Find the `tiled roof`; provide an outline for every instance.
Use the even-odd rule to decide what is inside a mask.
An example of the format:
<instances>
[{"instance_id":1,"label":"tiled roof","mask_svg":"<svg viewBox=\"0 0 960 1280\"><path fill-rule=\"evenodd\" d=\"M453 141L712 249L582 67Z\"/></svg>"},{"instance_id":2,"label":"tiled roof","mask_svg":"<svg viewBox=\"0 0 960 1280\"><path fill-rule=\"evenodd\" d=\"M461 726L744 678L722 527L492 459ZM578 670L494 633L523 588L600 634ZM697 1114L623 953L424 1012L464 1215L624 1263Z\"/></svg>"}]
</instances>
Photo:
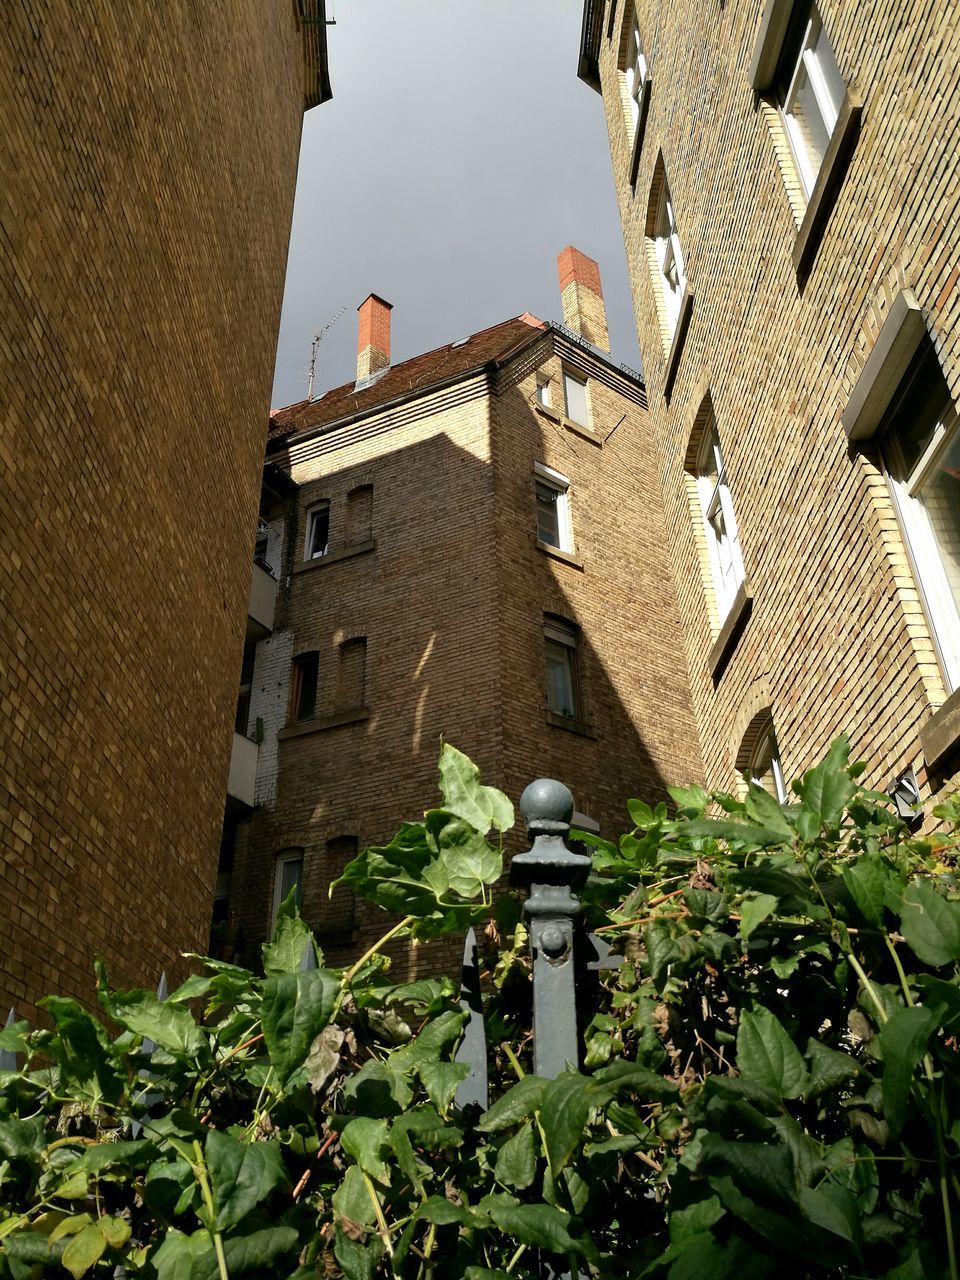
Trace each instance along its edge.
<instances>
[{"instance_id":1,"label":"tiled roof","mask_svg":"<svg viewBox=\"0 0 960 1280\"><path fill-rule=\"evenodd\" d=\"M448 380L482 367L491 361L503 358L530 339L534 330L545 330L547 326L534 316L526 313L472 335L464 340L446 345L388 368L374 383L357 392L354 381L329 391L312 401L306 400L272 411L268 441L272 443L294 433L319 427Z\"/></svg>"}]
</instances>

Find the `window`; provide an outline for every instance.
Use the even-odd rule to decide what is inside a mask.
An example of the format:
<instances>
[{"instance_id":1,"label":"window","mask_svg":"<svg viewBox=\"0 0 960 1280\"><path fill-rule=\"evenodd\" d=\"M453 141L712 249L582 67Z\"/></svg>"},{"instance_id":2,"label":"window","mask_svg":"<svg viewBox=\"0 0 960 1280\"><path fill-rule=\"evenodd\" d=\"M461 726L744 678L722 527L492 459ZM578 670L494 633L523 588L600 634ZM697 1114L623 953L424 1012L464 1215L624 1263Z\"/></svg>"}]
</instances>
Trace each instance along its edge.
<instances>
[{"instance_id":1,"label":"window","mask_svg":"<svg viewBox=\"0 0 960 1280\"><path fill-rule=\"evenodd\" d=\"M652 241L658 272L657 284L663 306L667 331L671 339L675 333L687 284L684 260L677 229L673 205L668 185L664 176L661 182L659 196L653 228Z\"/></svg>"},{"instance_id":2,"label":"window","mask_svg":"<svg viewBox=\"0 0 960 1280\"><path fill-rule=\"evenodd\" d=\"M354 546L369 541L372 537L373 485L362 485L351 490L347 496L347 545Z\"/></svg>"},{"instance_id":3,"label":"window","mask_svg":"<svg viewBox=\"0 0 960 1280\"><path fill-rule=\"evenodd\" d=\"M325 501L307 512L307 527L304 558L308 560L318 558L327 554L329 549L329 516L330 512L329 503Z\"/></svg>"},{"instance_id":4,"label":"window","mask_svg":"<svg viewBox=\"0 0 960 1280\"><path fill-rule=\"evenodd\" d=\"M318 679L318 653L312 652L299 655L294 659L291 695L292 719L297 722L313 719L316 713L316 706Z\"/></svg>"},{"instance_id":5,"label":"window","mask_svg":"<svg viewBox=\"0 0 960 1280\"><path fill-rule=\"evenodd\" d=\"M367 641L365 637L355 637L340 644L336 692L336 706L338 710L347 710L364 707L365 703L365 678Z\"/></svg>"},{"instance_id":6,"label":"window","mask_svg":"<svg viewBox=\"0 0 960 1280\"><path fill-rule=\"evenodd\" d=\"M241 671L239 693L235 724L235 731L242 735L247 735L256 651L256 642L247 642L244 646Z\"/></svg>"},{"instance_id":7,"label":"window","mask_svg":"<svg viewBox=\"0 0 960 1280\"><path fill-rule=\"evenodd\" d=\"M302 897L303 869L303 849L287 849L278 854L276 861L274 895L271 918L271 935L275 927L279 908L291 891L295 890L295 902L299 909Z\"/></svg>"},{"instance_id":8,"label":"window","mask_svg":"<svg viewBox=\"0 0 960 1280\"><path fill-rule=\"evenodd\" d=\"M781 804L786 802L788 798L779 755L779 750L771 718L767 717L758 734L749 756L745 772L749 780L773 795Z\"/></svg>"},{"instance_id":9,"label":"window","mask_svg":"<svg viewBox=\"0 0 960 1280\"><path fill-rule=\"evenodd\" d=\"M578 658L578 628L561 618L546 616L544 625L545 660L548 710L562 717L574 720L582 720Z\"/></svg>"},{"instance_id":10,"label":"window","mask_svg":"<svg viewBox=\"0 0 960 1280\"><path fill-rule=\"evenodd\" d=\"M635 133L640 121L644 85L647 79L647 63L643 50L637 15L633 14L624 75L626 89L629 101L631 131Z\"/></svg>"},{"instance_id":11,"label":"window","mask_svg":"<svg viewBox=\"0 0 960 1280\"><path fill-rule=\"evenodd\" d=\"M537 402L545 407L550 407L551 403L550 378L544 375L538 375L537 379L536 398Z\"/></svg>"},{"instance_id":12,"label":"window","mask_svg":"<svg viewBox=\"0 0 960 1280\"><path fill-rule=\"evenodd\" d=\"M347 864L357 856L358 844L356 837L347 835L334 838L327 842L323 873L323 890L320 901L318 937L323 945L330 946L348 944L356 939L356 900L353 892L347 885L338 885L330 893L330 886L343 872Z\"/></svg>"},{"instance_id":13,"label":"window","mask_svg":"<svg viewBox=\"0 0 960 1280\"><path fill-rule=\"evenodd\" d=\"M745 575L731 496L712 410L708 408L708 415L704 428L695 470L696 489L704 522L707 556L715 596L718 621L721 625L728 614Z\"/></svg>"},{"instance_id":14,"label":"window","mask_svg":"<svg viewBox=\"0 0 960 1280\"><path fill-rule=\"evenodd\" d=\"M932 343L925 340L895 395L883 425L880 446L947 686L952 690L960 688L960 429L956 412Z\"/></svg>"},{"instance_id":15,"label":"window","mask_svg":"<svg viewBox=\"0 0 960 1280\"><path fill-rule=\"evenodd\" d=\"M844 100L845 88L832 48L815 5L808 2L794 5L780 52L772 87L790 146L799 179L807 199L811 196Z\"/></svg>"},{"instance_id":16,"label":"window","mask_svg":"<svg viewBox=\"0 0 960 1280\"><path fill-rule=\"evenodd\" d=\"M537 517L537 537L541 543L565 552L573 552L573 542L569 500L569 482L566 477L537 462L534 468Z\"/></svg>"},{"instance_id":17,"label":"window","mask_svg":"<svg viewBox=\"0 0 960 1280\"><path fill-rule=\"evenodd\" d=\"M563 380L565 415L569 420L583 426L588 426L587 384L585 379L567 371L563 372Z\"/></svg>"}]
</instances>

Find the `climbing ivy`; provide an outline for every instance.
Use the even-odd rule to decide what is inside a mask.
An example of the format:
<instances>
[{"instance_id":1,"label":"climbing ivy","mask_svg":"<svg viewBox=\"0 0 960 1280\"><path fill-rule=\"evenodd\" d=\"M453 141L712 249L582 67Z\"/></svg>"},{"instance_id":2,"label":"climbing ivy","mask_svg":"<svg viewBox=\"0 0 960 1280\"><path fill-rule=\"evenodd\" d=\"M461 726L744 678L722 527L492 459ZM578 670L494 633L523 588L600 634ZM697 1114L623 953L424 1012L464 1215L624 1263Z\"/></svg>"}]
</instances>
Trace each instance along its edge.
<instances>
[{"instance_id":1,"label":"climbing ivy","mask_svg":"<svg viewBox=\"0 0 960 1280\"><path fill-rule=\"evenodd\" d=\"M529 1073L529 965L516 905L504 892L494 900L512 808L458 751L444 745L440 761L441 805L347 867L345 882L401 919L387 922L384 939L347 970L330 969L289 900L263 953L262 975L212 959L163 1001L147 991L113 992L99 970L100 1018L63 996L44 1001L51 1029L7 1028L0 1045L24 1064L0 1079L0 1277L125 1275L153 1280L223 1280L236 1276L498 1280L564 1273L585 1277L865 1277L958 1279L954 1220L960 1200L960 896L954 875L956 803L939 806L937 835L915 837L882 796L862 789L842 738L783 806L752 784L744 800L694 787L671 789L673 808L630 802L631 831L615 843L579 833L592 846L594 871L583 893L589 922L623 958L592 992L583 1068L546 1081ZM485 1113L453 1105L466 1069L453 1059L465 1022L450 979L393 980L383 946L392 937L426 940L484 923L494 1102Z\"/></svg>"}]
</instances>

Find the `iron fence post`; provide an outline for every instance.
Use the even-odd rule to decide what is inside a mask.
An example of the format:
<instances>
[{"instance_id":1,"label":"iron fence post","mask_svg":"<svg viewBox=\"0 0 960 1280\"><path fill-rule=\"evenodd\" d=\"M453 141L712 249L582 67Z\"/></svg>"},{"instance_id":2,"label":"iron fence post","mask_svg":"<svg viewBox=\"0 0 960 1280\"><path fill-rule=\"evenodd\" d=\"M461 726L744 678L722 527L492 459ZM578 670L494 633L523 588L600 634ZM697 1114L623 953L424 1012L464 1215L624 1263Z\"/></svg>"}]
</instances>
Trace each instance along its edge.
<instances>
[{"instance_id":1,"label":"iron fence post","mask_svg":"<svg viewBox=\"0 0 960 1280\"><path fill-rule=\"evenodd\" d=\"M533 976L534 1071L540 1076L555 1077L569 1065L578 1068L580 1060L576 996L574 947L576 924L582 909L575 891L582 887L591 867L591 858L570 849L566 843L575 804L570 789L554 779L537 779L526 788L520 800L520 810L527 823L532 848L512 859L509 882L529 890L523 913L528 917Z\"/></svg>"}]
</instances>

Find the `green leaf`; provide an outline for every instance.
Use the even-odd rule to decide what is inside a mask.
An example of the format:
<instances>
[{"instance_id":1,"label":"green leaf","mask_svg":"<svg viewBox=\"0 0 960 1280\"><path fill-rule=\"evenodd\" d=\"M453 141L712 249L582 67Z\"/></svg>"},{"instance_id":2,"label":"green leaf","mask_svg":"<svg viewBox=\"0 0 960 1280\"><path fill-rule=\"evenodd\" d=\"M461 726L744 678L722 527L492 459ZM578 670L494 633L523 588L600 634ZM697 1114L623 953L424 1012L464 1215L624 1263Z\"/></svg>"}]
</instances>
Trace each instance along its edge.
<instances>
[{"instance_id":1,"label":"green leaf","mask_svg":"<svg viewBox=\"0 0 960 1280\"><path fill-rule=\"evenodd\" d=\"M505 1142L498 1152L496 1162L496 1177L503 1185L520 1190L527 1188L532 1184L536 1175L537 1157L533 1122L527 1122L510 1138Z\"/></svg>"},{"instance_id":2,"label":"green leaf","mask_svg":"<svg viewBox=\"0 0 960 1280\"><path fill-rule=\"evenodd\" d=\"M190 1163L184 1159L179 1158L158 1160L150 1166L144 1184L144 1199L151 1211L170 1224L185 1211L199 1189ZM176 1252L171 1245L171 1253Z\"/></svg>"},{"instance_id":3,"label":"green leaf","mask_svg":"<svg viewBox=\"0 0 960 1280\"><path fill-rule=\"evenodd\" d=\"M195 1274L194 1268L207 1254L213 1259L213 1249L211 1239L207 1231L203 1230L198 1231L189 1236L173 1228L166 1233L160 1246L149 1258L156 1272L157 1280L194 1280Z\"/></svg>"},{"instance_id":4,"label":"green leaf","mask_svg":"<svg viewBox=\"0 0 960 1280\"><path fill-rule=\"evenodd\" d=\"M387 1064L371 1059L360 1070L349 1077L344 1086L344 1100L350 1104L350 1110L377 1117L387 1117L397 1115L408 1107L412 1099L412 1089L408 1080L399 1072L391 1069Z\"/></svg>"},{"instance_id":5,"label":"green leaf","mask_svg":"<svg viewBox=\"0 0 960 1280\"><path fill-rule=\"evenodd\" d=\"M131 1237L131 1225L122 1217L104 1216L98 1220L97 1225L107 1245L112 1248L121 1249Z\"/></svg>"},{"instance_id":6,"label":"green leaf","mask_svg":"<svg viewBox=\"0 0 960 1280\"><path fill-rule=\"evenodd\" d=\"M718 1197L712 1196L680 1210L671 1212L669 1218L669 1233L671 1244L677 1243L708 1230L724 1216L725 1211Z\"/></svg>"},{"instance_id":7,"label":"green leaf","mask_svg":"<svg viewBox=\"0 0 960 1280\"><path fill-rule=\"evenodd\" d=\"M205 1154L213 1185L217 1213L213 1226L216 1231L225 1231L235 1226L258 1204L266 1200L273 1190L287 1183L287 1177L279 1146L268 1142L244 1143L221 1131L211 1130L206 1137Z\"/></svg>"},{"instance_id":8,"label":"green leaf","mask_svg":"<svg viewBox=\"0 0 960 1280\"><path fill-rule=\"evenodd\" d=\"M483 835L492 827L504 833L514 825L515 817L512 804L506 795L494 788L481 785L479 779L479 769L468 757L449 744L444 742L441 749L439 765L440 787L446 810L462 818Z\"/></svg>"},{"instance_id":9,"label":"green leaf","mask_svg":"<svg viewBox=\"0 0 960 1280\"><path fill-rule=\"evenodd\" d=\"M303 1065L315 1039L329 1022L339 989L338 978L328 970L317 969L309 971L285 974L270 978L265 982L261 1011L261 1019L266 1047L280 1085L284 1086L294 1072Z\"/></svg>"},{"instance_id":10,"label":"green leaf","mask_svg":"<svg viewBox=\"0 0 960 1280\"><path fill-rule=\"evenodd\" d=\"M46 1050L56 1061L61 1073L63 1087L75 1090L77 1099L96 1103L103 1099L110 1103L116 1102L121 1094L123 1085L110 1059L106 1035L103 1028L73 998L49 996L38 1002L48 1011L55 1023L55 1033L45 1045Z\"/></svg>"},{"instance_id":11,"label":"green leaf","mask_svg":"<svg viewBox=\"0 0 960 1280\"><path fill-rule=\"evenodd\" d=\"M749 894L743 898L740 907L741 918L739 928L740 935L746 941L756 928L776 910L778 903L777 897L769 894Z\"/></svg>"},{"instance_id":12,"label":"green leaf","mask_svg":"<svg viewBox=\"0 0 960 1280\"><path fill-rule=\"evenodd\" d=\"M944 1028L953 1028L960 1020L960 987L954 982L949 982L924 973L914 979L925 1006L937 1011L938 1020Z\"/></svg>"},{"instance_id":13,"label":"green leaf","mask_svg":"<svg viewBox=\"0 0 960 1280\"><path fill-rule=\"evenodd\" d=\"M273 1276L288 1273L277 1270L284 1255L290 1255L290 1261L286 1266L293 1266L300 1239L296 1230L290 1226L278 1224L243 1236L230 1236L223 1242L228 1274L232 1277L242 1273L253 1273L255 1277ZM218 1280L219 1274L215 1258L194 1280Z\"/></svg>"},{"instance_id":14,"label":"green leaf","mask_svg":"<svg viewBox=\"0 0 960 1280\"><path fill-rule=\"evenodd\" d=\"M786 842L781 830L720 819L696 818L684 824L682 830L685 835L695 838L704 837L742 844L749 848L761 848L780 845Z\"/></svg>"},{"instance_id":15,"label":"green leaf","mask_svg":"<svg viewBox=\"0 0 960 1280\"><path fill-rule=\"evenodd\" d=\"M755 1012L746 1011L742 1014L737 1036L737 1066L743 1076L771 1089L783 1098L797 1098L803 1093L806 1083L806 1072L801 1054L776 1016L767 1009L760 1008Z\"/></svg>"},{"instance_id":16,"label":"green leaf","mask_svg":"<svg viewBox=\"0 0 960 1280\"><path fill-rule=\"evenodd\" d=\"M570 1235L571 1217L555 1208L545 1204L517 1204L511 1198L491 1195L481 1201L478 1208L487 1213L499 1229L524 1244L537 1246L554 1253L564 1254L574 1252L583 1256L592 1256L594 1251L589 1241Z\"/></svg>"},{"instance_id":17,"label":"green leaf","mask_svg":"<svg viewBox=\"0 0 960 1280\"><path fill-rule=\"evenodd\" d=\"M592 1104L590 1096L590 1079L572 1071L567 1071L548 1082L540 1109L540 1122L544 1137L547 1159L552 1173L555 1178L569 1161L580 1144Z\"/></svg>"},{"instance_id":18,"label":"green leaf","mask_svg":"<svg viewBox=\"0 0 960 1280\"><path fill-rule=\"evenodd\" d=\"M71 1237L61 1257L61 1265L72 1274L75 1280L79 1280L89 1269L95 1265L107 1247L107 1242L96 1224L88 1224L78 1233Z\"/></svg>"},{"instance_id":19,"label":"green leaf","mask_svg":"<svg viewBox=\"0 0 960 1280\"><path fill-rule=\"evenodd\" d=\"M10 1159L14 1159L31 1156L43 1145L44 1125L41 1115L25 1120L15 1119L0 1121L0 1154Z\"/></svg>"},{"instance_id":20,"label":"green leaf","mask_svg":"<svg viewBox=\"0 0 960 1280\"><path fill-rule=\"evenodd\" d=\"M868 853L851 862L843 871L842 880L861 914L869 923L879 927L883 925L887 882L892 876L881 855Z\"/></svg>"},{"instance_id":21,"label":"green leaf","mask_svg":"<svg viewBox=\"0 0 960 1280\"><path fill-rule=\"evenodd\" d=\"M207 1049L207 1038L197 1025L188 1008L182 1005L158 1000L154 994L144 990L116 994L113 998L112 1015L118 1023L144 1038L149 1038L162 1048L175 1055L195 1058Z\"/></svg>"},{"instance_id":22,"label":"green leaf","mask_svg":"<svg viewBox=\"0 0 960 1280\"><path fill-rule=\"evenodd\" d=\"M452 1103L459 1085L469 1074L470 1068L468 1064L440 1062L424 1062L418 1067L420 1078L430 1100L441 1112L445 1112Z\"/></svg>"},{"instance_id":23,"label":"green leaf","mask_svg":"<svg viewBox=\"0 0 960 1280\"><path fill-rule=\"evenodd\" d=\"M375 1210L368 1194L362 1171L358 1165L349 1165L339 1186L332 1196L332 1203L336 1219L361 1226L371 1226L376 1220Z\"/></svg>"},{"instance_id":24,"label":"green leaf","mask_svg":"<svg viewBox=\"0 0 960 1280\"><path fill-rule=\"evenodd\" d=\"M882 1081L883 1111L892 1137L898 1136L906 1119L907 1101L913 1081L914 1071L926 1052L927 1042L938 1022L935 1012L924 1007L902 1008L886 1022L880 1031L879 1040L883 1055L883 1074Z\"/></svg>"},{"instance_id":25,"label":"green leaf","mask_svg":"<svg viewBox=\"0 0 960 1280\"><path fill-rule=\"evenodd\" d=\"M548 1082L543 1078L535 1076L525 1076L489 1108L480 1119L476 1126L479 1131L490 1133L498 1132L511 1127L516 1123L533 1115L541 1106Z\"/></svg>"},{"instance_id":26,"label":"green leaf","mask_svg":"<svg viewBox=\"0 0 960 1280\"><path fill-rule=\"evenodd\" d=\"M820 1188L801 1187L799 1194L800 1207L806 1217L817 1226L850 1244L857 1255L862 1252L863 1238L858 1207L855 1198L843 1187L829 1183Z\"/></svg>"},{"instance_id":27,"label":"green leaf","mask_svg":"<svg viewBox=\"0 0 960 1280\"><path fill-rule=\"evenodd\" d=\"M710 795L700 786L695 784L688 786L668 786L667 791L676 806L679 813L689 817L699 817L705 810L710 801Z\"/></svg>"},{"instance_id":28,"label":"green leaf","mask_svg":"<svg viewBox=\"0 0 960 1280\"><path fill-rule=\"evenodd\" d=\"M514 1280L508 1272L477 1266L468 1266L464 1274L464 1280Z\"/></svg>"},{"instance_id":29,"label":"green leaf","mask_svg":"<svg viewBox=\"0 0 960 1280\"><path fill-rule=\"evenodd\" d=\"M389 1171L382 1157L382 1151L388 1144L388 1128L386 1120L360 1116L349 1121L341 1133L340 1142L345 1152L352 1157L364 1172L373 1179L385 1185L389 1185L390 1179Z\"/></svg>"},{"instance_id":30,"label":"green leaf","mask_svg":"<svg viewBox=\"0 0 960 1280\"><path fill-rule=\"evenodd\" d=\"M841 820L845 807L857 789L848 773L849 743L847 737L842 735L833 741L824 760L805 774L802 780L797 786L805 813L810 819L811 828L803 837L809 839L818 835L822 827L836 828Z\"/></svg>"},{"instance_id":31,"label":"green leaf","mask_svg":"<svg viewBox=\"0 0 960 1280\"><path fill-rule=\"evenodd\" d=\"M807 1098L814 1098L831 1089L846 1083L857 1075L860 1069L856 1061L847 1054L831 1049L811 1037L807 1043L806 1055L810 1062L810 1076L803 1094Z\"/></svg>"},{"instance_id":32,"label":"green leaf","mask_svg":"<svg viewBox=\"0 0 960 1280\"><path fill-rule=\"evenodd\" d=\"M783 807L777 799L761 786L751 780L748 784L746 807L748 815L760 826L772 832L779 832L783 841L787 843L794 841L796 833L790 823Z\"/></svg>"},{"instance_id":33,"label":"green leaf","mask_svg":"<svg viewBox=\"0 0 960 1280\"><path fill-rule=\"evenodd\" d=\"M90 1213L84 1213L68 1216L61 1219L50 1233L50 1242L54 1243L69 1236L76 1235L93 1221Z\"/></svg>"},{"instance_id":34,"label":"green leaf","mask_svg":"<svg viewBox=\"0 0 960 1280\"><path fill-rule=\"evenodd\" d=\"M296 903L297 888L293 887L278 909L276 926L271 941L262 946L263 967L265 975L269 977L299 972L306 948L315 948L312 932L298 914Z\"/></svg>"},{"instance_id":35,"label":"green leaf","mask_svg":"<svg viewBox=\"0 0 960 1280\"><path fill-rule=\"evenodd\" d=\"M372 1280L382 1252L382 1243L378 1237L363 1245L350 1238L338 1222L335 1229L334 1253L346 1280Z\"/></svg>"},{"instance_id":36,"label":"green leaf","mask_svg":"<svg viewBox=\"0 0 960 1280\"><path fill-rule=\"evenodd\" d=\"M907 888L903 896L901 931L908 944L921 961L936 966L948 965L951 961L960 961L960 902L950 901L925 880L914 880Z\"/></svg>"}]
</instances>

